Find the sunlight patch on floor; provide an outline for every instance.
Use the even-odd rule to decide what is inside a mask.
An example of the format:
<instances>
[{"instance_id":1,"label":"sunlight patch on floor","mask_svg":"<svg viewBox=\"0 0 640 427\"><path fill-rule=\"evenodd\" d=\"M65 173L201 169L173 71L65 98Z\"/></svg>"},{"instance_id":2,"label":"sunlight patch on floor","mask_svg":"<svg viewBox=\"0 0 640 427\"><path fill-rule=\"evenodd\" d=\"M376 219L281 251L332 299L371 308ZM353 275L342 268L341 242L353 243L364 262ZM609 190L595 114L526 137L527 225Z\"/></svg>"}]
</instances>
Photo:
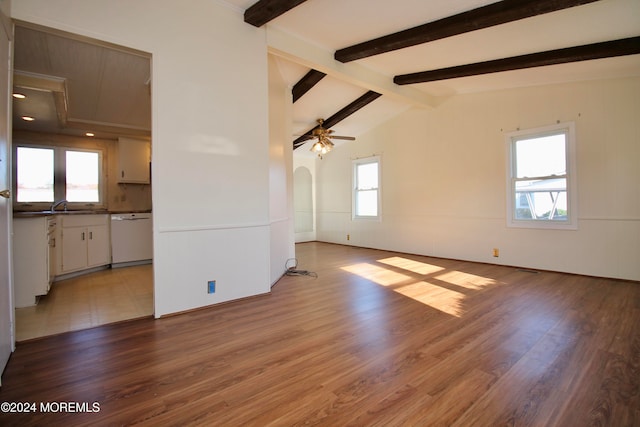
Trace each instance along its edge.
<instances>
[{"instance_id":1,"label":"sunlight patch on floor","mask_svg":"<svg viewBox=\"0 0 640 427\"><path fill-rule=\"evenodd\" d=\"M439 275L434 276L434 278L451 284L469 289L478 290L490 285L495 285L497 282L493 279L458 271L450 271Z\"/></svg>"},{"instance_id":2,"label":"sunlight patch on floor","mask_svg":"<svg viewBox=\"0 0 640 427\"><path fill-rule=\"evenodd\" d=\"M367 263L360 263L347 266L341 268L350 273L357 275L380 285L387 287L392 287L394 291L445 313L455 316L460 317L462 313L461 303L465 296L464 294L450 289L423 281L418 281L413 277L382 267ZM414 264L408 263L408 267L413 268L425 269L427 266L434 267L427 264L418 263ZM389 264L397 263L401 258L384 260Z\"/></svg>"},{"instance_id":3,"label":"sunlight patch on floor","mask_svg":"<svg viewBox=\"0 0 640 427\"><path fill-rule=\"evenodd\" d=\"M400 287L394 290L399 293L443 312L460 318L463 313L462 306L462 302L465 297L465 294L423 281L419 281L412 284Z\"/></svg>"},{"instance_id":4,"label":"sunlight patch on floor","mask_svg":"<svg viewBox=\"0 0 640 427\"><path fill-rule=\"evenodd\" d=\"M413 272L419 274L423 275L432 274L443 270L443 267L433 265L397 256L384 259L377 260L378 262Z\"/></svg>"},{"instance_id":5,"label":"sunlight patch on floor","mask_svg":"<svg viewBox=\"0 0 640 427\"><path fill-rule=\"evenodd\" d=\"M370 280L382 286L387 286L396 285L413 279L412 277L381 267L367 263L360 263L343 267L341 268L348 272Z\"/></svg>"}]
</instances>

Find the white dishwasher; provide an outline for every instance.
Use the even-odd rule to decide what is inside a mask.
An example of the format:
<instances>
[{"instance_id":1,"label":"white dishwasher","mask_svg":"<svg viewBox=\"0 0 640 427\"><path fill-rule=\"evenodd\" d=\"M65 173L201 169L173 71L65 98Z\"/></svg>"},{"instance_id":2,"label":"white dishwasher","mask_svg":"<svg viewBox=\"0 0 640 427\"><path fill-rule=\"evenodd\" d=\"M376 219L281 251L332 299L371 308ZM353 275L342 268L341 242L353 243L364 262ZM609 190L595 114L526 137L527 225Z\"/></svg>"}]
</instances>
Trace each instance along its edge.
<instances>
[{"instance_id":1,"label":"white dishwasher","mask_svg":"<svg viewBox=\"0 0 640 427\"><path fill-rule=\"evenodd\" d=\"M112 267L116 267L146 263L152 262L153 252L152 213L120 213L118 214L111 214L111 237L112 259Z\"/></svg>"}]
</instances>

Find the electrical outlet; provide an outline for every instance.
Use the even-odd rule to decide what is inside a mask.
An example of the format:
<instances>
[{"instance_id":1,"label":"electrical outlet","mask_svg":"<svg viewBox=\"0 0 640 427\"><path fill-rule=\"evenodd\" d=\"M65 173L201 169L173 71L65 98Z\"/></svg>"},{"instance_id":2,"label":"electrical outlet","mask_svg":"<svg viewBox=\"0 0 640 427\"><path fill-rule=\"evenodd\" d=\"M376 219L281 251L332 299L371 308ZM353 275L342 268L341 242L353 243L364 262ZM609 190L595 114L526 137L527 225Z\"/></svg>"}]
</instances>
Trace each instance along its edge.
<instances>
[{"instance_id":1,"label":"electrical outlet","mask_svg":"<svg viewBox=\"0 0 640 427\"><path fill-rule=\"evenodd\" d=\"M499 250L498 248L494 248L493 251L493 257L499 257Z\"/></svg>"},{"instance_id":2,"label":"electrical outlet","mask_svg":"<svg viewBox=\"0 0 640 427\"><path fill-rule=\"evenodd\" d=\"M210 281L208 281L208 294L212 294L215 293L216 283L215 279Z\"/></svg>"}]
</instances>

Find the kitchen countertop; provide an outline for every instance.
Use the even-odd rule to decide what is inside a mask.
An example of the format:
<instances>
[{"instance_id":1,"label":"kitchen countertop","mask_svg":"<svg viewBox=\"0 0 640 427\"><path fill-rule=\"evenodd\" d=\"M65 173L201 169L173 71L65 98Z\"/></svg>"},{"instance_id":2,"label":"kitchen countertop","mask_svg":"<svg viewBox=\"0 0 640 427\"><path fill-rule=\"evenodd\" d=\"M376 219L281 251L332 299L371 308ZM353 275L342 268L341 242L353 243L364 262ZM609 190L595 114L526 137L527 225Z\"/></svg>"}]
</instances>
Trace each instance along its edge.
<instances>
[{"instance_id":1,"label":"kitchen countertop","mask_svg":"<svg viewBox=\"0 0 640 427\"><path fill-rule=\"evenodd\" d=\"M65 215L95 215L108 214L131 213L149 213L152 211L120 211L98 210L57 210L55 211L48 210L44 211L13 211L13 218L28 218L42 216Z\"/></svg>"}]
</instances>

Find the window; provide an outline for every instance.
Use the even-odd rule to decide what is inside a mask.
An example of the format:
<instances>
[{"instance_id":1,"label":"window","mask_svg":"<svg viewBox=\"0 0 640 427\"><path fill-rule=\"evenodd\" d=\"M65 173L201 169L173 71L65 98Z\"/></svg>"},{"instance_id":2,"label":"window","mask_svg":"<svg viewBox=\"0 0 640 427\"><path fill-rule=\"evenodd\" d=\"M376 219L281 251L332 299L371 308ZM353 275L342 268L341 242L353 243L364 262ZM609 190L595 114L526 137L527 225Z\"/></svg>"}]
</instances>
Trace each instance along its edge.
<instances>
[{"instance_id":1,"label":"window","mask_svg":"<svg viewBox=\"0 0 640 427\"><path fill-rule=\"evenodd\" d=\"M508 173L507 216L508 226L513 227L542 228L577 228L577 198L575 169L574 128L573 123L563 123L543 128L514 132L507 135L508 157L509 164L507 168Z\"/></svg>"},{"instance_id":2,"label":"window","mask_svg":"<svg viewBox=\"0 0 640 427\"><path fill-rule=\"evenodd\" d=\"M46 147L24 146L17 145L15 154L16 174L16 201L18 205L46 209L55 201L66 200L70 208L102 207L102 152L95 150L84 150L59 147Z\"/></svg>"},{"instance_id":3,"label":"window","mask_svg":"<svg viewBox=\"0 0 640 427\"><path fill-rule=\"evenodd\" d=\"M54 202L54 149L47 149L24 147L17 147L17 202Z\"/></svg>"},{"instance_id":4,"label":"window","mask_svg":"<svg viewBox=\"0 0 640 427\"><path fill-rule=\"evenodd\" d=\"M100 202L99 191L99 152L66 151L66 182L66 195L65 199L69 202Z\"/></svg>"},{"instance_id":5,"label":"window","mask_svg":"<svg viewBox=\"0 0 640 427\"><path fill-rule=\"evenodd\" d=\"M353 161L353 187L352 214L354 219L380 219L380 156L366 158Z\"/></svg>"}]
</instances>

